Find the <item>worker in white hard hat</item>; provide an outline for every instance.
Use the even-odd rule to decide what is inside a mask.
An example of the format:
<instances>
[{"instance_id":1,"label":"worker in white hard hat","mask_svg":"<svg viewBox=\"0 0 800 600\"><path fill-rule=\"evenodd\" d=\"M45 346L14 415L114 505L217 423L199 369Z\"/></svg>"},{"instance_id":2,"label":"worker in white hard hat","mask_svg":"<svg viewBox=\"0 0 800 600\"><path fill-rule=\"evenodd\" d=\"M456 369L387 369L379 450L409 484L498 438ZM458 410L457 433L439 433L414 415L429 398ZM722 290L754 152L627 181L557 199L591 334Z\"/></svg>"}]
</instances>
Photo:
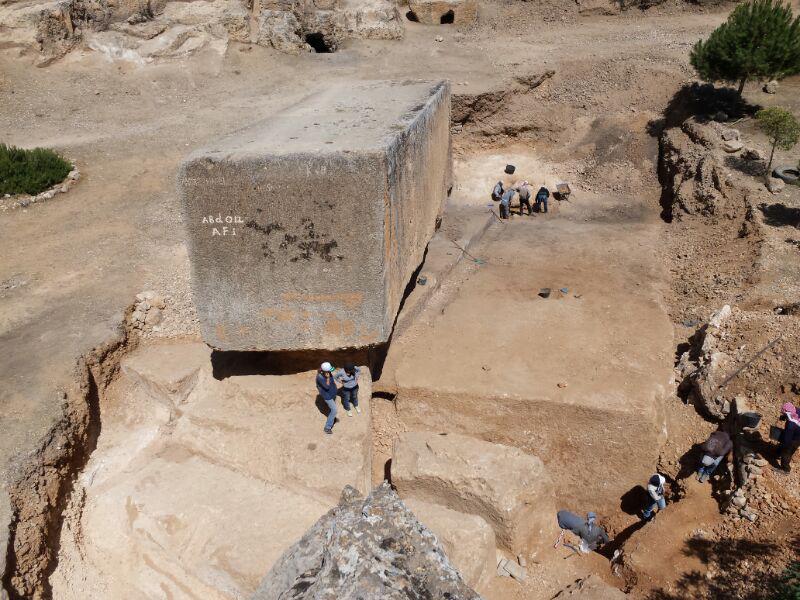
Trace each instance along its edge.
<instances>
[{"instance_id":1,"label":"worker in white hard hat","mask_svg":"<svg viewBox=\"0 0 800 600\"><path fill-rule=\"evenodd\" d=\"M319 394L328 407L329 411L324 429L325 434L332 434L332 429L335 422L337 411L336 400L338 391L334 377L334 367L328 362L323 362L316 377L316 386Z\"/></svg>"}]
</instances>

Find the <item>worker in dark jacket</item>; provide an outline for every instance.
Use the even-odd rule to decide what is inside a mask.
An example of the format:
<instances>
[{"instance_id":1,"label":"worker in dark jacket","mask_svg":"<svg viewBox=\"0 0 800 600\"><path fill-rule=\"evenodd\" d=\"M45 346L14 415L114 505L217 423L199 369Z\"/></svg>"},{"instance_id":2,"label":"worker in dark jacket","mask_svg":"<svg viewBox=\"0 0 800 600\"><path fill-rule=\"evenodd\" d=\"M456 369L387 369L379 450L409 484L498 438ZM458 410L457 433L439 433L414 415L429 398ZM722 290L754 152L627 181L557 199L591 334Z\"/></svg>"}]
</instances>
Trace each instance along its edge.
<instances>
[{"instance_id":1,"label":"worker in dark jacket","mask_svg":"<svg viewBox=\"0 0 800 600\"><path fill-rule=\"evenodd\" d=\"M800 446L800 417L796 408L792 403L785 403L782 409L782 414L781 418L786 420L786 424L780 437L778 450L781 469L787 473L791 471L790 464L795 453Z\"/></svg>"},{"instance_id":2,"label":"worker in dark jacket","mask_svg":"<svg viewBox=\"0 0 800 600\"><path fill-rule=\"evenodd\" d=\"M700 465L698 469L698 481L703 482L708 479L731 450L733 446L731 439L728 433L724 431L717 431L712 433L706 441L702 445L703 454Z\"/></svg>"},{"instance_id":3,"label":"worker in dark jacket","mask_svg":"<svg viewBox=\"0 0 800 600\"><path fill-rule=\"evenodd\" d=\"M491 197L493 201L498 202L500 201L504 192L504 189L502 181L498 181L493 188L491 193Z\"/></svg>"},{"instance_id":4,"label":"worker in dark jacket","mask_svg":"<svg viewBox=\"0 0 800 600\"><path fill-rule=\"evenodd\" d=\"M580 538L580 543L579 548L580 552L585 553L595 550L602 545L608 543L609 539L607 534L603 528L596 524L596 514L592 512L587 513L587 517L585 521L578 515L566 510L562 510L557 512L557 522L561 530L559 537L555 543L553 548L557 548L563 541L565 533L568 530ZM571 548L568 544L564 544Z\"/></svg>"},{"instance_id":5,"label":"worker in dark jacket","mask_svg":"<svg viewBox=\"0 0 800 600\"><path fill-rule=\"evenodd\" d=\"M516 193L516 189L512 187L507 189L503 194L500 204L500 217L503 219L508 219L510 216L510 205L511 201Z\"/></svg>"},{"instance_id":6,"label":"worker in dark jacket","mask_svg":"<svg viewBox=\"0 0 800 600\"><path fill-rule=\"evenodd\" d=\"M319 394L328 407L329 411L324 430L325 434L332 434L332 428L335 422L337 412L336 399L338 391L334 377L334 367L328 362L323 362L316 377L316 386Z\"/></svg>"},{"instance_id":7,"label":"worker in dark jacket","mask_svg":"<svg viewBox=\"0 0 800 600\"><path fill-rule=\"evenodd\" d=\"M536 202L536 212L540 212L548 213L548 201L550 194L549 190L543 185L538 191L535 198Z\"/></svg>"}]
</instances>

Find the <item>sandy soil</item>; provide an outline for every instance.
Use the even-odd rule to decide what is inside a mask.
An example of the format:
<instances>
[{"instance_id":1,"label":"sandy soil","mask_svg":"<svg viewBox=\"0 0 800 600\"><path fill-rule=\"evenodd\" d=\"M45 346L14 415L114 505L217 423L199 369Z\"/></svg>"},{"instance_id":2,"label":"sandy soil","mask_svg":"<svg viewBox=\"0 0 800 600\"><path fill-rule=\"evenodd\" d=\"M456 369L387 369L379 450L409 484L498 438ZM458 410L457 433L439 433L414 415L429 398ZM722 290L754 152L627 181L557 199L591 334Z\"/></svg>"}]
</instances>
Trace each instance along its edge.
<instances>
[{"instance_id":1,"label":"sandy soil","mask_svg":"<svg viewBox=\"0 0 800 600\"><path fill-rule=\"evenodd\" d=\"M325 416L309 414L308 386L315 372L286 376L236 376L217 381L212 375L209 349L202 343L169 343L143 346L122 361L122 373L101 400L102 428L97 447L76 483L68 506L57 569L50 579L55 598L192 597L239 598L252 596L262 577L284 550L337 502L343 488L349 484L364 493L369 487L371 441L369 433L369 371L364 371L362 414L349 419L342 410L333 436L320 435Z\"/></svg>"}]
</instances>

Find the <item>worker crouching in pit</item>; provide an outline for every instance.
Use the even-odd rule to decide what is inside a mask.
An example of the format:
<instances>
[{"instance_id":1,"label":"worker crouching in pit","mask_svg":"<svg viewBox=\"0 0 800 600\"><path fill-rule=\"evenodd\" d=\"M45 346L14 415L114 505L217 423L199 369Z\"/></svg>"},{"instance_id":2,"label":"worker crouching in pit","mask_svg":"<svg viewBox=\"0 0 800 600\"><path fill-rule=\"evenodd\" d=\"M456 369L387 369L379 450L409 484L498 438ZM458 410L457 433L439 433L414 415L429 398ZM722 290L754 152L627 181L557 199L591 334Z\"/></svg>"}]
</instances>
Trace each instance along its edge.
<instances>
[{"instance_id":1,"label":"worker crouching in pit","mask_svg":"<svg viewBox=\"0 0 800 600\"><path fill-rule=\"evenodd\" d=\"M566 510L560 510L557 514L558 525L561 530L559 536L554 545L555 549L561 544L577 553L587 554L598 549L610 541L605 529L598 525L596 513L592 512L587 513L586 521L578 515ZM565 541L567 530L578 538L577 542Z\"/></svg>"}]
</instances>

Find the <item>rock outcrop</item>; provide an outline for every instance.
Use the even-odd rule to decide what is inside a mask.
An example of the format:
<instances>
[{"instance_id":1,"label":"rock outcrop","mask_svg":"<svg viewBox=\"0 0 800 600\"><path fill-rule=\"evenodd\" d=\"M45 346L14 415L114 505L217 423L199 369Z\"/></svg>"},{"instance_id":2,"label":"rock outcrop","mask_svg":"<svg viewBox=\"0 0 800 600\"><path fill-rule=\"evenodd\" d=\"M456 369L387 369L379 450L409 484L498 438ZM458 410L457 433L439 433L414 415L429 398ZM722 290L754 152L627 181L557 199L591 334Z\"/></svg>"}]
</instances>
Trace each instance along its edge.
<instances>
[{"instance_id":1,"label":"rock outcrop","mask_svg":"<svg viewBox=\"0 0 800 600\"><path fill-rule=\"evenodd\" d=\"M723 420L730 411L730 405L722 394L720 388L732 368L733 362L730 356L718 349L718 342L723 333L724 324L731 314L731 306L725 305L709 317L709 322L699 329L692 339L693 347L682 354L676 367L678 376L681 380L681 387L690 394L696 405L709 417L716 420Z\"/></svg>"},{"instance_id":2,"label":"rock outcrop","mask_svg":"<svg viewBox=\"0 0 800 600\"><path fill-rule=\"evenodd\" d=\"M252 600L357 600L361 599L406 600L410 598L450 598L454 600L477 600L481 597L466 585L445 554L435 535L417 520L386 482L373 490L366 499L350 486L343 490L339 505L325 515L295 544L286 551L262 581Z\"/></svg>"},{"instance_id":3,"label":"rock outcrop","mask_svg":"<svg viewBox=\"0 0 800 600\"><path fill-rule=\"evenodd\" d=\"M475 0L409 0L409 8L418 22L429 25L449 24L464 25L469 25L477 21L477 4Z\"/></svg>"},{"instance_id":4,"label":"rock outcrop","mask_svg":"<svg viewBox=\"0 0 800 600\"><path fill-rule=\"evenodd\" d=\"M494 532L487 522L479 516L458 512L442 506L407 497L404 502L420 521L436 535L451 561L468 585L479 592L483 592L496 574L497 554Z\"/></svg>"},{"instance_id":5,"label":"rock outcrop","mask_svg":"<svg viewBox=\"0 0 800 600\"><path fill-rule=\"evenodd\" d=\"M445 506L456 511L479 515L493 527L499 546L515 553L533 546L539 546L555 534L555 508L553 502L552 483L541 460L516 448L491 443L467 436L455 434L442 435L426 432L410 432L401 435L395 443L391 467L392 481L402 498L415 498Z\"/></svg>"},{"instance_id":6,"label":"rock outcrop","mask_svg":"<svg viewBox=\"0 0 800 600\"><path fill-rule=\"evenodd\" d=\"M143 64L158 59L175 58L209 47L223 54L228 41L263 45L285 53L333 52L347 39L402 39L404 28L395 0L230 0L171 2L165 0L52 0L32 5L23 1L0 6L0 21L5 26L9 44L35 48L39 51L38 66L45 66L60 58L79 45L84 45L113 59Z\"/></svg>"},{"instance_id":7,"label":"rock outcrop","mask_svg":"<svg viewBox=\"0 0 800 600\"><path fill-rule=\"evenodd\" d=\"M666 131L661 137L661 159L662 179L667 189L671 190L671 214L678 219L683 214L699 214L709 216L721 215L727 195L724 172L719 159L715 153L717 142L711 125L702 124L690 118L679 128L673 128Z\"/></svg>"}]
</instances>

